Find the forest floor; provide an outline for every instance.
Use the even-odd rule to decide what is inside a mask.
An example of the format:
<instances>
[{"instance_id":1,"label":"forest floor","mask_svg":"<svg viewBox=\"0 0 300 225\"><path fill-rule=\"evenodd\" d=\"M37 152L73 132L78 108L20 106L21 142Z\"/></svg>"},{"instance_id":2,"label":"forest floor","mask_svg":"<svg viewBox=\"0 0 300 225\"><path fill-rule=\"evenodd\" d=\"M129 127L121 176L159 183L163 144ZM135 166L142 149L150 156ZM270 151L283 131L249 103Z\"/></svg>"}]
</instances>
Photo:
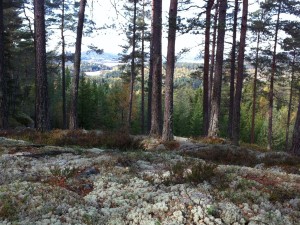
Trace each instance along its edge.
<instances>
[{"instance_id":1,"label":"forest floor","mask_svg":"<svg viewBox=\"0 0 300 225\"><path fill-rule=\"evenodd\" d=\"M139 144L139 150L87 147L78 145L69 147L39 144L25 141L0 137L0 224L17 224L24 225L29 224L114 224L118 225L131 224L157 225L162 224L204 224L208 225L219 224L247 224L252 225L269 224L280 225L299 224L300 218L300 159L282 152L263 152L242 147L236 147L226 143L212 144L181 138L177 138L174 142L162 143L158 140L145 137L133 137Z\"/></svg>"}]
</instances>

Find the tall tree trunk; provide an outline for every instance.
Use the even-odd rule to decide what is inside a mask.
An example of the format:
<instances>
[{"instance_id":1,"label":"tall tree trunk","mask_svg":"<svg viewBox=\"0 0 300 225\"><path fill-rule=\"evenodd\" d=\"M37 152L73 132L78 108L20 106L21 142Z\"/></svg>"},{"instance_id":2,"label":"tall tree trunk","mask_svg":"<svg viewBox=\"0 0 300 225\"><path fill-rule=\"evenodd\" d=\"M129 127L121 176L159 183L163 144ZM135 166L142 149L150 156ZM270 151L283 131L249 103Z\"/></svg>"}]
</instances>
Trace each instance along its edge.
<instances>
[{"instance_id":1,"label":"tall tree trunk","mask_svg":"<svg viewBox=\"0 0 300 225\"><path fill-rule=\"evenodd\" d=\"M231 52L231 60L230 65L231 63L230 74L230 99L229 110L228 129L228 134L230 139L232 139L233 119L234 102L235 88L235 73L236 65L235 67L236 61L236 46L237 26L237 19L239 7L239 1L237 0L235 0L234 14L233 33L232 45Z\"/></svg>"},{"instance_id":2,"label":"tall tree trunk","mask_svg":"<svg viewBox=\"0 0 300 225\"><path fill-rule=\"evenodd\" d=\"M151 110L152 114L150 135L156 137L160 137L162 132L162 95L161 91L162 85L162 0L152 0L152 8L153 18L152 22L153 30L152 36L153 46L153 66L152 89L152 99Z\"/></svg>"},{"instance_id":3,"label":"tall tree trunk","mask_svg":"<svg viewBox=\"0 0 300 225\"><path fill-rule=\"evenodd\" d=\"M257 42L256 51L255 68L254 76L253 87L253 96L252 109L252 113L251 130L251 143L252 145L255 141L255 126L256 108L256 103L257 87L257 83L258 65L259 50L260 40L260 30L257 35Z\"/></svg>"},{"instance_id":4,"label":"tall tree trunk","mask_svg":"<svg viewBox=\"0 0 300 225\"><path fill-rule=\"evenodd\" d=\"M1 102L1 124L3 129L7 129L9 124L8 123L8 98L7 100L8 94L6 77L4 71L4 26L3 7L3 0L0 0L0 74Z\"/></svg>"},{"instance_id":5,"label":"tall tree trunk","mask_svg":"<svg viewBox=\"0 0 300 225\"><path fill-rule=\"evenodd\" d=\"M300 98L299 100L299 104L297 114L296 120L293 133L292 146L290 152L293 154L300 156Z\"/></svg>"},{"instance_id":6,"label":"tall tree trunk","mask_svg":"<svg viewBox=\"0 0 300 225\"><path fill-rule=\"evenodd\" d=\"M226 18L227 0L222 0L221 2L220 0L219 13L218 31L217 44L216 61L215 66L215 73L214 80L212 97L211 104L210 123L209 126L208 136L213 137L217 137L219 132L219 127L220 105L221 95L222 79L223 61L224 47L224 43L226 23Z\"/></svg>"},{"instance_id":7,"label":"tall tree trunk","mask_svg":"<svg viewBox=\"0 0 300 225\"><path fill-rule=\"evenodd\" d=\"M268 144L267 148L270 150L272 149L273 129L273 112L274 92L274 78L276 70L276 54L278 38L279 22L280 18L281 8L282 3L283 2L279 1L279 4L277 16L277 20L275 30L275 34L274 47L272 63L272 69L270 81L269 103L269 108L268 113L269 118L268 133Z\"/></svg>"},{"instance_id":8,"label":"tall tree trunk","mask_svg":"<svg viewBox=\"0 0 300 225\"><path fill-rule=\"evenodd\" d=\"M78 17L77 34L76 38L74 62L74 73L72 81L72 94L71 99L70 114L69 125L69 129L77 129L78 127L78 114L77 110L78 104L78 95L79 77L80 73L81 53L81 48L83 29L85 12L86 0L80 0L80 5Z\"/></svg>"},{"instance_id":9,"label":"tall tree trunk","mask_svg":"<svg viewBox=\"0 0 300 225\"><path fill-rule=\"evenodd\" d=\"M289 135L291 115L292 100L293 96L293 90L294 80L295 64L296 52L294 49L293 54L292 69L290 89L289 103L288 108L288 114L286 130L286 144L285 142L286 151L288 151L289 139Z\"/></svg>"},{"instance_id":10,"label":"tall tree trunk","mask_svg":"<svg viewBox=\"0 0 300 225\"><path fill-rule=\"evenodd\" d=\"M152 85L153 73L153 36L151 35L150 42L150 51L149 68L148 86L148 94L147 119L147 131L149 134L151 129L152 113L152 89L153 83ZM152 35L153 31L153 26L151 26L151 33ZM153 23L153 22L154 21L150 22ZM153 18L152 19L153 21Z\"/></svg>"},{"instance_id":11,"label":"tall tree trunk","mask_svg":"<svg viewBox=\"0 0 300 225\"><path fill-rule=\"evenodd\" d=\"M243 0L243 5L242 22L241 26L240 43L239 47L238 64L237 79L235 95L234 100L233 123L233 127L232 131L233 137L233 143L236 145L240 144L239 143L240 131L240 111L241 107L240 107L242 95L243 82L244 76L244 56L246 41L247 24L248 8L248 0Z\"/></svg>"},{"instance_id":12,"label":"tall tree trunk","mask_svg":"<svg viewBox=\"0 0 300 225\"><path fill-rule=\"evenodd\" d=\"M203 115L204 135L207 135L209 126L209 98L210 94L209 83L209 61L210 41L210 30L211 22L210 24L211 18L211 10L213 6L214 2L214 0L210 0L207 2L206 13L205 36L205 46L204 61L203 82Z\"/></svg>"},{"instance_id":13,"label":"tall tree trunk","mask_svg":"<svg viewBox=\"0 0 300 225\"><path fill-rule=\"evenodd\" d=\"M210 71L209 78L209 94L208 99L209 105L209 119L210 117L211 108L211 104L213 85L213 81L215 65L215 52L216 46L217 28L218 21L219 7L219 1L221 0L216 0L215 6L214 23L213 35L211 55Z\"/></svg>"},{"instance_id":14,"label":"tall tree trunk","mask_svg":"<svg viewBox=\"0 0 300 225\"><path fill-rule=\"evenodd\" d=\"M132 113L133 99L134 91L135 73L135 57L136 39L136 23L137 5L137 0L134 0L134 8L133 27L133 32L132 45L131 64L131 76L130 87L129 106L128 116L127 123L128 128L130 131Z\"/></svg>"},{"instance_id":15,"label":"tall tree trunk","mask_svg":"<svg viewBox=\"0 0 300 225\"><path fill-rule=\"evenodd\" d=\"M62 48L61 59L62 63L61 67L62 73L62 101L63 99L62 107L63 125L63 129L65 129L67 128L67 124L66 107L66 87L65 68L65 46L65 39L64 35L65 19L65 0L62 0L62 11L61 30L61 38L62 44L61 42Z\"/></svg>"},{"instance_id":16,"label":"tall tree trunk","mask_svg":"<svg viewBox=\"0 0 300 225\"><path fill-rule=\"evenodd\" d=\"M142 63L141 61L141 133L144 134L145 132L145 90L144 86L145 78L145 50L144 52L145 46L145 33L144 29L145 25L145 5L144 0L143 1L143 8L142 6L143 19L142 24L143 22L142 34L142 38L141 55L142 53L141 59Z\"/></svg>"},{"instance_id":17,"label":"tall tree trunk","mask_svg":"<svg viewBox=\"0 0 300 225\"><path fill-rule=\"evenodd\" d=\"M175 48L176 36L177 14L178 0L171 0L170 4L169 13L169 28L168 41L167 64L166 72L165 87L165 104L164 119L162 139L164 141L170 141L174 139L173 130L173 83L175 64Z\"/></svg>"},{"instance_id":18,"label":"tall tree trunk","mask_svg":"<svg viewBox=\"0 0 300 225\"><path fill-rule=\"evenodd\" d=\"M46 47L45 24L45 8L44 4L45 4L44 0L34 0L34 10L35 28L36 50L36 101L35 105L36 109L36 129L40 131L46 131L50 129L50 124L48 106L48 84L47 80L46 59Z\"/></svg>"}]
</instances>

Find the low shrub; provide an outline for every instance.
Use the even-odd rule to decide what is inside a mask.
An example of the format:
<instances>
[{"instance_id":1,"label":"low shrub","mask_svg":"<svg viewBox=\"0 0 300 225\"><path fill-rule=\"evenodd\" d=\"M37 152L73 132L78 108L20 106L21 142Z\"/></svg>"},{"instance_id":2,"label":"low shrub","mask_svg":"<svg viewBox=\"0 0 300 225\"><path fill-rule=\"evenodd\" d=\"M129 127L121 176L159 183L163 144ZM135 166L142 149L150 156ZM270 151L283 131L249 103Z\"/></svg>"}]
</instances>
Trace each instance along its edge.
<instances>
[{"instance_id":1,"label":"low shrub","mask_svg":"<svg viewBox=\"0 0 300 225\"><path fill-rule=\"evenodd\" d=\"M198 151L193 151L181 153L184 155L198 158L220 164L239 165L250 166L254 166L260 162L256 158L255 154L251 154L248 150L243 149L235 150L230 149L230 147L226 148L215 145L216 146L212 146L208 149L202 149Z\"/></svg>"},{"instance_id":2,"label":"low shrub","mask_svg":"<svg viewBox=\"0 0 300 225\"><path fill-rule=\"evenodd\" d=\"M1 197L0 195L0 218L5 219L12 220L16 215L17 211L15 205L15 204L10 196L6 195L2 195Z\"/></svg>"},{"instance_id":3,"label":"low shrub","mask_svg":"<svg viewBox=\"0 0 300 225\"><path fill-rule=\"evenodd\" d=\"M278 202L282 203L286 201L288 201L296 197L294 192L278 187L274 187L270 189L269 198L270 201L273 202Z\"/></svg>"},{"instance_id":4,"label":"low shrub","mask_svg":"<svg viewBox=\"0 0 300 225\"><path fill-rule=\"evenodd\" d=\"M191 183L196 184L201 183L205 181L210 181L216 174L215 170L217 166L218 165L212 164L197 162L199 163L193 163L183 162L179 161L170 168L170 171L171 175L165 180L165 184L170 185L170 184L187 183Z\"/></svg>"},{"instance_id":5,"label":"low shrub","mask_svg":"<svg viewBox=\"0 0 300 225\"><path fill-rule=\"evenodd\" d=\"M180 145L181 144L177 141L173 140L174 141L168 141L161 143L169 150L174 150L179 149Z\"/></svg>"}]
</instances>

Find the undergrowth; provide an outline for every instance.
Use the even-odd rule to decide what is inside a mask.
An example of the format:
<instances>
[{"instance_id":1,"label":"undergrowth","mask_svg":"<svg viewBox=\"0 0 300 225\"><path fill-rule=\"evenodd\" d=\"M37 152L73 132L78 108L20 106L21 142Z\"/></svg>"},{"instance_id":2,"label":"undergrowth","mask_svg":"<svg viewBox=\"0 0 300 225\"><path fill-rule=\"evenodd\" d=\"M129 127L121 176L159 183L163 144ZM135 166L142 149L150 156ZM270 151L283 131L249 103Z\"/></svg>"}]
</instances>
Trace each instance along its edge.
<instances>
[{"instance_id":1,"label":"undergrowth","mask_svg":"<svg viewBox=\"0 0 300 225\"><path fill-rule=\"evenodd\" d=\"M61 146L69 146L94 147L117 148L121 150L138 149L141 147L138 140L136 140L127 133L125 132L99 132L95 131L75 130L53 130L49 132L39 132L32 129L24 129L18 131L14 130L4 131L0 131L0 136L22 140L29 141L36 144L52 145Z\"/></svg>"},{"instance_id":2,"label":"undergrowth","mask_svg":"<svg viewBox=\"0 0 300 225\"><path fill-rule=\"evenodd\" d=\"M212 146L212 147L208 149L204 149L200 151L194 151L181 153L185 156L187 156L199 158L219 164L241 165L249 166L253 166L257 164L257 160L255 155L250 153L249 151L241 149L241 150L236 151L228 149L224 149L218 146Z\"/></svg>"},{"instance_id":3,"label":"undergrowth","mask_svg":"<svg viewBox=\"0 0 300 225\"><path fill-rule=\"evenodd\" d=\"M180 161L171 166L170 171L170 176L164 179L164 184L169 185L173 184L188 183L196 184L201 183L205 181L209 181L216 175L216 171L215 170L217 166L216 164L205 163L201 163L201 162L191 164L187 162L182 162Z\"/></svg>"}]
</instances>

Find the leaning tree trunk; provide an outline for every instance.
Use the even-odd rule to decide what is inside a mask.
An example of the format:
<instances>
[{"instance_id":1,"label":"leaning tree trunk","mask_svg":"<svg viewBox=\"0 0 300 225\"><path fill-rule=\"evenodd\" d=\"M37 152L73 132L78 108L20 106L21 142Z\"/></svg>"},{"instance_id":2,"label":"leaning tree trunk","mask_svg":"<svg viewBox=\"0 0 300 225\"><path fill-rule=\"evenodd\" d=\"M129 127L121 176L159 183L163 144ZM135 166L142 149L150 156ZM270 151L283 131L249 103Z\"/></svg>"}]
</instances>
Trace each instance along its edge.
<instances>
[{"instance_id":1,"label":"leaning tree trunk","mask_svg":"<svg viewBox=\"0 0 300 225\"><path fill-rule=\"evenodd\" d=\"M209 83L209 60L210 54L209 56L210 46L210 30L211 22L210 24L211 18L211 12L214 2L214 0L210 0L207 2L206 13L205 36L205 46L204 61L203 82L203 117L204 135L207 135L209 126L209 98L210 94Z\"/></svg>"},{"instance_id":2,"label":"leaning tree trunk","mask_svg":"<svg viewBox=\"0 0 300 225\"><path fill-rule=\"evenodd\" d=\"M36 110L36 129L39 131L46 131L50 129L49 113L48 102L48 87L46 65L46 48L45 15L44 0L34 0L34 9L35 29L36 51L35 49L36 55L36 100L35 104Z\"/></svg>"},{"instance_id":3,"label":"leaning tree trunk","mask_svg":"<svg viewBox=\"0 0 300 225\"><path fill-rule=\"evenodd\" d=\"M152 22L153 30L152 36L153 46L153 66L152 89L152 99L151 110L152 114L150 135L156 137L160 137L162 132L162 95L161 91L162 87L162 0L153 0L152 4L153 4L152 8L153 18Z\"/></svg>"},{"instance_id":4,"label":"leaning tree trunk","mask_svg":"<svg viewBox=\"0 0 300 225\"><path fill-rule=\"evenodd\" d=\"M267 148L270 150L272 149L273 129L273 112L274 92L274 78L276 70L276 53L278 38L279 24L281 9L281 2L280 0L278 10L276 26L275 30L275 34L274 47L272 63L272 69L270 83L269 102L269 108L268 113L269 118L268 133L268 144Z\"/></svg>"},{"instance_id":5,"label":"leaning tree trunk","mask_svg":"<svg viewBox=\"0 0 300 225\"><path fill-rule=\"evenodd\" d=\"M217 137L219 132L219 125L220 107L221 93L222 81L223 61L224 47L224 43L226 23L226 18L227 0L223 0L218 4L220 4L219 9L218 35L217 40L217 47L215 67L215 71L213 89L211 104L210 121L209 127L208 136L213 137Z\"/></svg>"},{"instance_id":6,"label":"leaning tree trunk","mask_svg":"<svg viewBox=\"0 0 300 225\"><path fill-rule=\"evenodd\" d=\"M292 146L290 152L293 154L300 156L300 100L299 98L299 103L297 115L295 124L293 134Z\"/></svg>"},{"instance_id":7,"label":"leaning tree trunk","mask_svg":"<svg viewBox=\"0 0 300 225\"><path fill-rule=\"evenodd\" d=\"M244 56L246 41L247 24L248 8L248 0L243 0L243 5L242 22L241 26L240 43L239 47L238 64L237 79L235 95L234 100L233 123L233 127L232 131L233 137L233 143L236 145L240 144L239 143L240 131L240 107L242 95L243 82L244 76Z\"/></svg>"},{"instance_id":8,"label":"leaning tree trunk","mask_svg":"<svg viewBox=\"0 0 300 225\"><path fill-rule=\"evenodd\" d=\"M128 130L130 130L132 113L133 99L134 91L135 73L135 57L136 39L136 24L137 6L137 0L134 0L134 8L133 27L133 33L132 44L131 63L131 76L130 87L129 106L128 116L127 120L127 124Z\"/></svg>"},{"instance_id":9,"label":"leaning tree trunk","mask_svg":"<svg viewBox=\"0 0 300 225\"><path fill-rule=\"evenodd\" d=\"M296 51L294 49L293 54L292 69L290 89L289 103L288 108L287 127L286 125L286 144L285 142L286 151L288 150L289 140L290 121L291 119L291 109L292 105L293 91L294 80L295 66Z\"/></svg>"},{"instance_id":10,"label":"leaning tree trunk","mask_svg":"<svg viewBox=\"0 0 300 225\"><path fill-rule=\"evenodd\" d=\"M178 0L171 0L170 4L169 15L169 28L168 41L167 64L166 72L165 87L165 104L164 119L162 139L164 141L170 141L174 139L173 130L173 83L175 63L175 52L176 30L176 24L177 12Z\"/></svg>"},{"instance_id":11,"label":"leaning tree trunk","mask_svg":"<svg viewBox=\"0 0 300 225\"><path fill-rule=\"evenodd\" d=\"M7 96L8 96L7 92L8 92L7 88L7 84L5 75L4 70L4 26L3 7L3 0L0 0L0 78L1 98L1 121L3 130L8 128L8 101Z\"/></svg>"},{"instance_id":12,"label":"leaning tree trunk","mask_svg":"<svg viewBox=\"0 0 300 225\"><path fill-rule=\"evenodd\" d=\"M237 19L239 7L239 3L238 0L235 0L234 14L233 33L232 45L231 52L231 60L230 65L231 63L230 74L230 100L229 109L228 128L228 134L230 139L232 139L233 119L234 102L235 88L235 83L236 57L236 46L237 26Z\"/></svg>"},{"instance_id":13,"label":"leaning tree trunk","mask_svg":"<svg viewBox=\"0 0 300 225\"><path fill-rule=\"evenodd\" d=\"M84 21L84 14L85 10L86 0L80 0L80 5L78 17L77 34L76 38L74 62L74 73L72 81L72 89L71 94L72 92L70 110L69 129L77 129L78 127L78 114L77 110L78 104L78 91L79 81L81 57L81 49L82 37Z\"/></svg>"},{"instance_id":14,"label":"leaning tree trunk","mask_svg":"<svg viewBox=\"0 0 300 225\"><path fill-rule=\"evenodd\" d=\"M67 128L67 124L66 107L66 87L65 68L65 63L66 59L65 54L65 38L64 34L65 20L65 0L62 0L62 9L61 28L61 40L62 50L61 57L62 65L61 63L62 77L62 97L63 103L62 103L63 129L65 129Z\"/></svg>"}]
</instances>

